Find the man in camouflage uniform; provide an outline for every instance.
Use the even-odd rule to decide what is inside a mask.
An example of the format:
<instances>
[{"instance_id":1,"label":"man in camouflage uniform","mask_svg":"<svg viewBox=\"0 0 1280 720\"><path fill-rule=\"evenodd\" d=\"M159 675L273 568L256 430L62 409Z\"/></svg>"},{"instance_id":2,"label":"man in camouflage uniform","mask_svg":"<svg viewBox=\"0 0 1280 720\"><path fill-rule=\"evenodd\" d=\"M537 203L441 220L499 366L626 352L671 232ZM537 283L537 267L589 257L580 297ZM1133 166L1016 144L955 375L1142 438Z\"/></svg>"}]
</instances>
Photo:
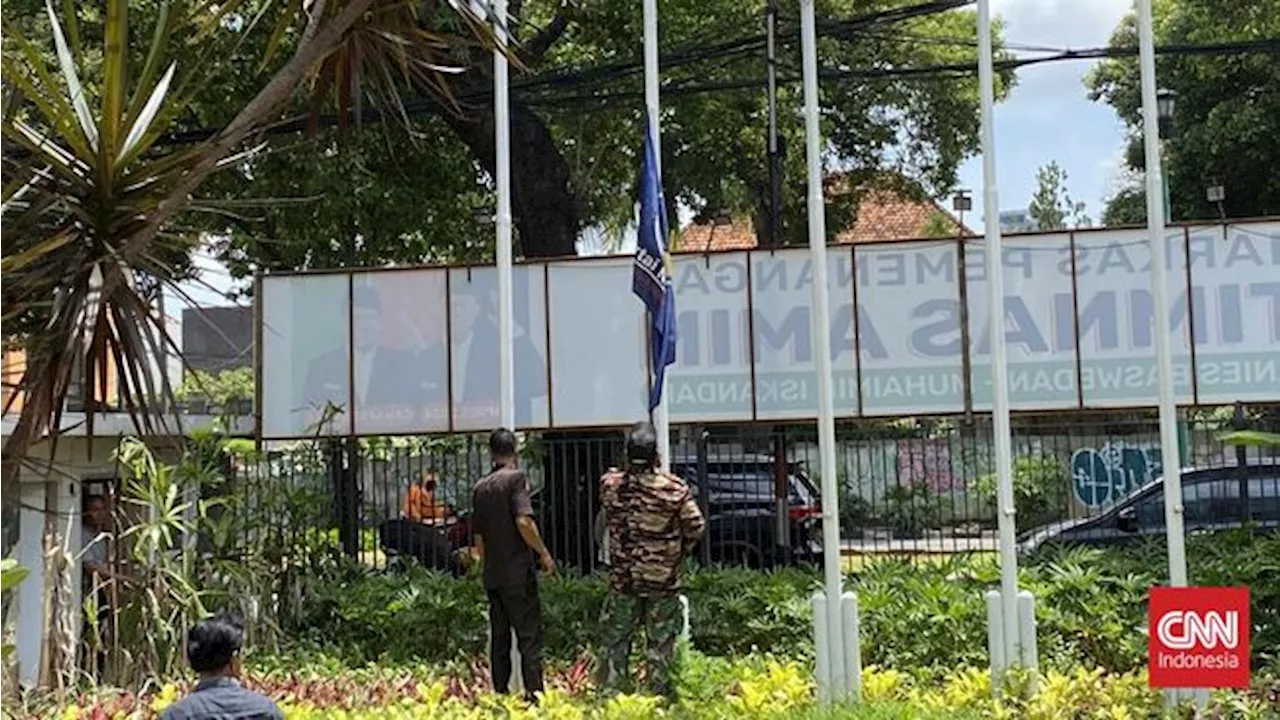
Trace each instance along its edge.
<instances>
[{"instance_id":1,"label":"man in camouflage uniform","mask_svg":"<svg viewBox=\"0 0 1280 720\"><path fill-rule=\"evenodd\" d=\"M628 664L633 635L638 627L645 626L647 643L646 652L650 688L658 694L672 695L671 674L677 637L682 627L682 607L679 599L683 561L702 536L706 524L691 491L682 479L658 469L657 436L652 424L643 421L631 427L627 440L628 467L622 471L611 469L601 480L601 503L605 518L610 564L609 592L603 615L604 646L601 653L600 684L605 690L622 691L630 684Z\"/></svg>"}]
</instances>

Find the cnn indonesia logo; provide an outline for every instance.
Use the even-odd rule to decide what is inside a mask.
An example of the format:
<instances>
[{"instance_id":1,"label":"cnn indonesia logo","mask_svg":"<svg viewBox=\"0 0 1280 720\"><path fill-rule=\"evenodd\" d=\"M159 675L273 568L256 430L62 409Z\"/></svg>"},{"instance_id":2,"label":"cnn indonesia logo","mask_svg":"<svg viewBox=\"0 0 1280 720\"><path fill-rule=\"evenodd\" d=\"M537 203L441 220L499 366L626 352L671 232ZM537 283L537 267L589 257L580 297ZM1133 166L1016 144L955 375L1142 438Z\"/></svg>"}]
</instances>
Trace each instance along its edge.
<instances>
[{"instance_id":1,"label":"cnn indonesia logo","mask_svg":"<svg viewBox=\"0 0 1280 720\"><path fill-rule=\"evenodd\" d=\"M1151 589L1149 617L1150 628L1149 661L1150 685L1163 688L1248 688L1250 679L1249 636L1250 629L1248 588L1191 587L1187 588L1156 587Z\"/></svg>"}]
</instances>

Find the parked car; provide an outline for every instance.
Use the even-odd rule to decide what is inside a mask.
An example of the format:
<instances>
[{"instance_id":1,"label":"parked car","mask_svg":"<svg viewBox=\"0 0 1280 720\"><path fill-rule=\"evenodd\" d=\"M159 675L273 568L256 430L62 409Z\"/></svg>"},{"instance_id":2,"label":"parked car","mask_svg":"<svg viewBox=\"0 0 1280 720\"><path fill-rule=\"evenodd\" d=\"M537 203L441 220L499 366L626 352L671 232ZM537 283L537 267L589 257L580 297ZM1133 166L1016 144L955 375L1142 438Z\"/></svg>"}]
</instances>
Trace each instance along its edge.
<instances>
[{"instance_id":1,"label":"parked car","mask_svg":"<svg viewBox=\"0 0 1280 720\"><path fill-rule=\"evenodd\" d=\"M1182 477L1185 532L1204 533L1243 527L1246 523L1259 530L1270 531L1280 530L1280 464L1254 464L1242 466L1183 470ZM1097 517L1052 523L1026 533L1020 539L1020 551L1031 552L1047 544L1105 545L1136 541L1154 536L1162 536L1166 532L1163 477L1144 485Z\"/></svg>"},{"instance_id":2,"label":"parked car","mask_svg":"<svg viewBox=\"0 0 1280 720\"><path fill-rule=\"evenodd\" d=\"M770 567L782 564L817 561L821 551L817 544L821 511L818 492L799 463L788 462L783 465L786 476L786 526L790 548L780 545L778 510L775 489L775 461L771 455L748 454L708 460L703 475L696 457L676 456L670 462L671 470L688 482L695 494L700 495L706 489L707 496L703 505L708 522L705 538L712 562L751 567Z\"/></svg>"}]
</instances>

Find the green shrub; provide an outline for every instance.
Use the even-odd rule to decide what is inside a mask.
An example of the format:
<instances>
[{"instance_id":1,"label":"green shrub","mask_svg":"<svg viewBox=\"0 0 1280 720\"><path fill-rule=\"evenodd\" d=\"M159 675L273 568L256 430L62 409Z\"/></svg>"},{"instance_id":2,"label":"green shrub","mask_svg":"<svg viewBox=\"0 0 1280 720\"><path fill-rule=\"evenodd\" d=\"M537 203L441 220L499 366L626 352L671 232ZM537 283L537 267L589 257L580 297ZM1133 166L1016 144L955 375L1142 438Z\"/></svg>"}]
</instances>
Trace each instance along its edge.
<instances>
[{"instance_id":1,"label":"green shrub","mask_svg":"<svg viewBox=\"0 0 1280 720\"><path fill-rule=\"evenodd\" d=\"M308 611L299 633L304 640L351 660L442 663L482 656L486 649L485 595L476 579L459 580L417 569L400 574L352 573L313 592L303 606ZM1160 543L1125 549L1048 549L1022 562L1020 584L1036 596L1039 644L1043 666L1061 669L1098 667L1110 672L1129 672L1146 664L1146 598L1150 586L1164 582L1166 560ZM860 594L864 662L938 677L961 667L983 667L987 664L984 592L999 585L999 571L993 556L955 556L939 563L916 564L904 559L877 559L848 577L847 586ZM818 575L800 568L765 572L742 569L707 569L688 575L693 647L708 655L732 657L759 651L807 661L812 655L810 594L820 585ZM1253 659L1256 668L1280 670L1280 536L1256 537L1241 533L1189 538L1191 582L1204 585L1247 585L1252 589ZM601 577L562 576L542 581L546 658L567 664L596 644L606 587Z\"/></svg>"},{"instance_id":2,"label":"green shrub","mask_svg":"<svg viewBox=\"0 0 1280 720\"><path fill-rule=\"evenodd\" d=\"M318 588L304 605L305 614L301 620L302 638L353 660L369 661L384 659L402 662L441 661L478 655L486 651L485 594L477 582L458 582L445 575L414 567L400 574L387 574L353 571L336 581Z\"/></svg>"},{"instance_id":3,"label":"green shrub","mask_svg":"<svg viewBox=\"0 0 1280 720\"><path fill-rule=\"evenodd\" d=\"M858 495L847 492L840 497L839 515L841 534L845 537L855 537L874 522L874 512L870 503Z\"/></svg>"},{"instance_id":4,"label":"green shrub","mask_svg":"<svg viewBox=\"0 0 1280 720\"><path fill-rule=\"evenodd\" d=\"M389 669L317 670L296 661L286 670L251 667L246 684L278 701L289 720L400 718L418 720L479 720L498 716L515 720L613 720L664 717L674 720L720 720L726 718L806 718L810 720L914 720L934 718L1028 718L1032 720L1066 718L1189 718L1188 709L1166 710L1142 672L1108 675L1098 670L1047 671L1040 680L1038 692L1012 693L999 700L993 697L989 675L983 670L961 669L927 682L893 671L870 667L863 673L863 702L822 708L816 701L810 670L805 664L762 655L729 660L692 654L680 671L678 700L672 704L644 695L599 696L588 683L576 680L577 669L548 675L548 689L536 707L517 698L494 696L474 674ZM29 718L152 718L190 689L190 683L160 680L142 694L124 693L100 686L79 694L6 698L6 712ZM1275 683L1258 683L1251 691L1215 693L1204 717L1257 718L1274 717Z\"/></svg>"},{"instance_id":5,"label":"green shrub","mask_svg":"<svg viewBox=\"0 0 1280 720\"><path fill-rule=\"evenodd\" d=\"M1012 475L1016 515L1020 527L1033 528L1063 519L1069 507L1071 477L1067 465L1059 458L1047 455L1017 457L1013 462ZM976 484L977 494L994 509L997 502L996 488L997 480L995 474L986 474L979 478Z\"/></svg>"},{"instance_id":6,"label":"green shrub","mask_svg":"<svg viewBox=\"0 0 1280 720\"><path fill-rule=\"evenodd\" d=\"M7 661L11 654L16 651L16 645L8 641L8 635L10 604L10 595L25 578L29 573L28 569L21 567L14 558L3 558L0 562L0 595L3 599L4 615L2 626L5 630L5 641L0 647L0 660Z\"/></svg>"},{"instance_id":7,"label":"green shrub","mask_svg":"<svg viewBox=\"0 0 1280 720\"><path fill-rule=\"evenodd\" d=\"M818 583L817 577L807 570L789 569L765 572L735 568L731 569L712 569L692 573L685 586L691 602L691 640L699 651L715 655L737 655L757 650L803 657L812 655L810 595Z\"/></svg>"},{"instance_id":8,"label":"green shrub","mask_svg":"<svg viewBox=\"0 0 1280 720\"><path fill-rule=\"evenodd\" d=\"M911 538L920 537L926 529L938 526L941 521L941 502L937 494L926 486L922 485L896 486L888 489L884 496L884 507L882 520L887 523L895 535L900 538Z\"/></svg>"},{"instance_id":9,"label":"green shrub","mask_svg":"<svg viewBox=\"0 0 1280 720\"><path fill-rule=\"evenodd\" d=\"M356 571L314 592L304 605L306 612L299 630L301 640L354 661L441 662L477 656L487 651L486 599L477 579L460 581L433 571L413 568L397 574ZM704 652L719 655L742 655L754 649L797 649L803 656L812 645L808 594L817 582L810 572L795 569L768 573L743 569L714 569L690 574L688 582L694 645ZM603 578L566 575L541 580L546 658L568 662L600 641L599 618L607 590Z\"/></svg>"},{"instance_id":10,"label":"green shrub","mask_svg":"<svg viewBox=\"0 0 1280 720\"><path fill-rule=\"evenodd\" d=\"M980 666L986 663L986 618L982 593L990 580L999 580L986 563L965 558L954 558L937 565L914 565L908 560L888 559L870 563L848 580L847 585L858 593L863 654L865 663L889 667L941 673L963 666Z\"/></svg>"}]
</instances>

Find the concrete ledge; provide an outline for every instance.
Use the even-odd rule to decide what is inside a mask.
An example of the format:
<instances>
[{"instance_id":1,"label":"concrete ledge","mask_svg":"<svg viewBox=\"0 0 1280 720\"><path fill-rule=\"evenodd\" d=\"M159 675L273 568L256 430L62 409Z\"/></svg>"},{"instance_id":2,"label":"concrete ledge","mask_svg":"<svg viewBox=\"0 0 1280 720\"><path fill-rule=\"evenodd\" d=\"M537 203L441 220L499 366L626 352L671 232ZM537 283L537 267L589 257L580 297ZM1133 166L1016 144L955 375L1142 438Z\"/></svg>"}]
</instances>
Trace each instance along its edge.
<instances>
[{"instance_id":1,"label":"concrete ledge","mask_svg":"<svg viewBox=\"0 0 1280 720\"><path fill-rule=\"evenodd\" d=\"M150 416L158 431L156 435L173 437L181 435L194 429L208 429L223 417L205 414L170 414ZM121 412L94 413L94 435L100 437L136 435L138 431L130 414ZM87 437L87 414L82 412L70 412L62 414L60 436ZM254 420L251 416L239 416L231 419L229 434L236 436L253 436ZM5 437L9 436L17 422L17 413L11 413L3 417L0 434Z\"/></svg>"}]
</instances>

